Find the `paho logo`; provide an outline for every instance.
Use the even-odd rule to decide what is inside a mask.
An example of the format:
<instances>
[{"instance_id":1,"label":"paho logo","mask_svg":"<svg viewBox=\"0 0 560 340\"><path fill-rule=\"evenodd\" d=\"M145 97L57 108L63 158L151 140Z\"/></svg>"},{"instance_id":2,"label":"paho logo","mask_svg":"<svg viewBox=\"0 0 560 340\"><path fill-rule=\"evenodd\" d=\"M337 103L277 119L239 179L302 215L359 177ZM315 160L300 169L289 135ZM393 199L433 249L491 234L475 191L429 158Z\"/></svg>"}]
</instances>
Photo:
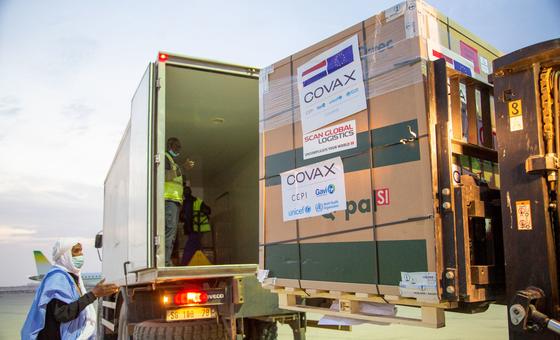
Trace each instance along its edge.
<instances>
[{"instance_id":1,"label":"paho logo","mask_svg":"<svg viewBox=\"0 0 560 340\"><path fill-rule=\"evenodd\" d=\"M335 190L335 185L333 184L329 184L327 187L323 188L319 188L315 190L315 193L317 197L326 196L324 195L334 194Z\"/></svg>"},{"instance_id":2,"label":"paho logo","mask_svg":"<svg viewBox=\"0 0 560 340\"><path fill-rule=\"evenodd\" d=\"M291 174L286 177L286 183L291 186L297 183L302 183L307 181L314 180L317 178L325 178L331 174L336 175L335 168L335 163L331 163L330 165L323 165L322 167L318 167L301 171L295 174Z\"/></svg>"}]
</instances>

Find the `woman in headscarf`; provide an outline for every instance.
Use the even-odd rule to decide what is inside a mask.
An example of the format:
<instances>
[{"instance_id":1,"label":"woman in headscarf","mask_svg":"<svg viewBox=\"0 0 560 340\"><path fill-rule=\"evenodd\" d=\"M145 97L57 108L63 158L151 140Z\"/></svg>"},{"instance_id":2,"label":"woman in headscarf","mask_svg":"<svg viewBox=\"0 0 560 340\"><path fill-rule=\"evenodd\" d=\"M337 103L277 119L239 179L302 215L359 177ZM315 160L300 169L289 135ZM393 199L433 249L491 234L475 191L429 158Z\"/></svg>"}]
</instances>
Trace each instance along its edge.
<instances>
[{"instance_id":1,"label":"woman in headscarf","mask_svg":"<svg viewBox=\"0 0 560 340\"><path fill-rule=\"evenodd\" d=\"M37 290L26 320L21 331L21 340L95 339L96 335L96 313L92 303L99 297L111 295L118 292L118 286L114 284L103 284L104 280L98 283L90 292L86 292L80 273L84 261L81 243L72 241L68 239L58 239L53 248L53 258L54 264L50 271L46 274Z\"/></svg>"}]
</instances>

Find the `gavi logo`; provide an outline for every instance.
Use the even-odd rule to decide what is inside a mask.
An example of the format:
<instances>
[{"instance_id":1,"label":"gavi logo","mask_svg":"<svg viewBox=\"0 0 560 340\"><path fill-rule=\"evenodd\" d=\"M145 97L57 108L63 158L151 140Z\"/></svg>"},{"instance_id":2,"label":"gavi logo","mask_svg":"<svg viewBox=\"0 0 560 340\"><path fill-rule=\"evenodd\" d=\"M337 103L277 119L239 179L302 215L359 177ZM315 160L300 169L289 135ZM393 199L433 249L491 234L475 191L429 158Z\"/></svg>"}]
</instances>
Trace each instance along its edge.
<instances>
[{"instance_id":1,"label":"gavi logo","mask_svg":"<svg viewBox=\"0 0 560 340\"><path fill-rule=\"evenodd\" d=\"M323 188L319 188L315 190L315 195L318 197L324 196L330 194L334 194L335 190L335 185L333 184L329 184L327 187Z\"/></svg>"}]
</instances>

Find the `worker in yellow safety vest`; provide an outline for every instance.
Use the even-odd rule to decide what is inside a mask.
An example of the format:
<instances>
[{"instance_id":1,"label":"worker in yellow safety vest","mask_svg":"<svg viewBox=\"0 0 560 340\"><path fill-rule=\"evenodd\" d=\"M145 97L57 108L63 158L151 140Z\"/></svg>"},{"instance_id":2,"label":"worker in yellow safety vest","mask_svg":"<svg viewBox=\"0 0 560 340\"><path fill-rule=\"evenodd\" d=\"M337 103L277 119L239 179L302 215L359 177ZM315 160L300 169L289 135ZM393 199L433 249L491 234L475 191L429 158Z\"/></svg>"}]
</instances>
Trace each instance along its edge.
<instances>
[{"instance_id":1,"label":"worker in yellow safety vest","mask_svg":"<svg viewBox=\"0 0 560 340\"><path fill-rule=\"evenodd\" d=\"M181 263L183 265L188 265L195 252L201 248L201 243L202 233L211 232L211 227L209 217L211 213L211 209L199 198L192 195L191 188L185 183L184 190L184 200L182 212L182 217L184 221L183 231L188 237L185 246Z\"/></svg>"},{"instance_id":2,"label":"worker in yellow safety vest","mask_svg":"<svg viewBox=\"0 0 560 340\"><path fill-rule=\"evenodd\" d=\"M178 138L172 137L167 140L167 146L165 156L165 179L164 188L165 210L165 266L171 266L171 255L176 235L180 209L183 199L183 178L181 170L175 159L179 156L181 148L181 144Z\"/></svg>"}]
</instances>

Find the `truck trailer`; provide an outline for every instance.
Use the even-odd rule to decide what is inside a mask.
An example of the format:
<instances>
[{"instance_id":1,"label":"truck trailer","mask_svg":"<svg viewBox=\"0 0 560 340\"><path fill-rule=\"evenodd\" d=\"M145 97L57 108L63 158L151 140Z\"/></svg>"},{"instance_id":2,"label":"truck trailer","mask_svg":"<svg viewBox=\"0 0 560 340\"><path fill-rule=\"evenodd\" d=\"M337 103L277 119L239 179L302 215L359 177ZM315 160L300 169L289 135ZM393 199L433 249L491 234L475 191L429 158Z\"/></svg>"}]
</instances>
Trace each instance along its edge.
<instances>
[{"instance_id":1,"label":"truck trailer","mask_svg":"<svg viewBox=\"0 0 560 340\"><path fill-rule=\"evenodd\" d=\"M131 116L105 181L103 231L95 243L102 248L102 271L105 278L122 286L118 295L103 300L99 307L99 333L101 338L136 339L154 339L172 335L196 339L212 339L235 338L240 335L248 339L271 339L276 335L276 320L293 325L295 339L303 337L305 322L303 314L278 309L276 297L261 287L256 277L258 258L258 81L259 69L188 57L161 52L155 62L149 64L132 99ZM164 161L166 140L171 136L181 139L184 154L176 159L178 163L190 162L192 166L184 174L195 196L202 198L212 211L210 222L212 230L203 236L202 245L197 266L165 265ZM184 241L180 225L179 239L176 248L181 254Z\"/></svg>"}]
</instances>

